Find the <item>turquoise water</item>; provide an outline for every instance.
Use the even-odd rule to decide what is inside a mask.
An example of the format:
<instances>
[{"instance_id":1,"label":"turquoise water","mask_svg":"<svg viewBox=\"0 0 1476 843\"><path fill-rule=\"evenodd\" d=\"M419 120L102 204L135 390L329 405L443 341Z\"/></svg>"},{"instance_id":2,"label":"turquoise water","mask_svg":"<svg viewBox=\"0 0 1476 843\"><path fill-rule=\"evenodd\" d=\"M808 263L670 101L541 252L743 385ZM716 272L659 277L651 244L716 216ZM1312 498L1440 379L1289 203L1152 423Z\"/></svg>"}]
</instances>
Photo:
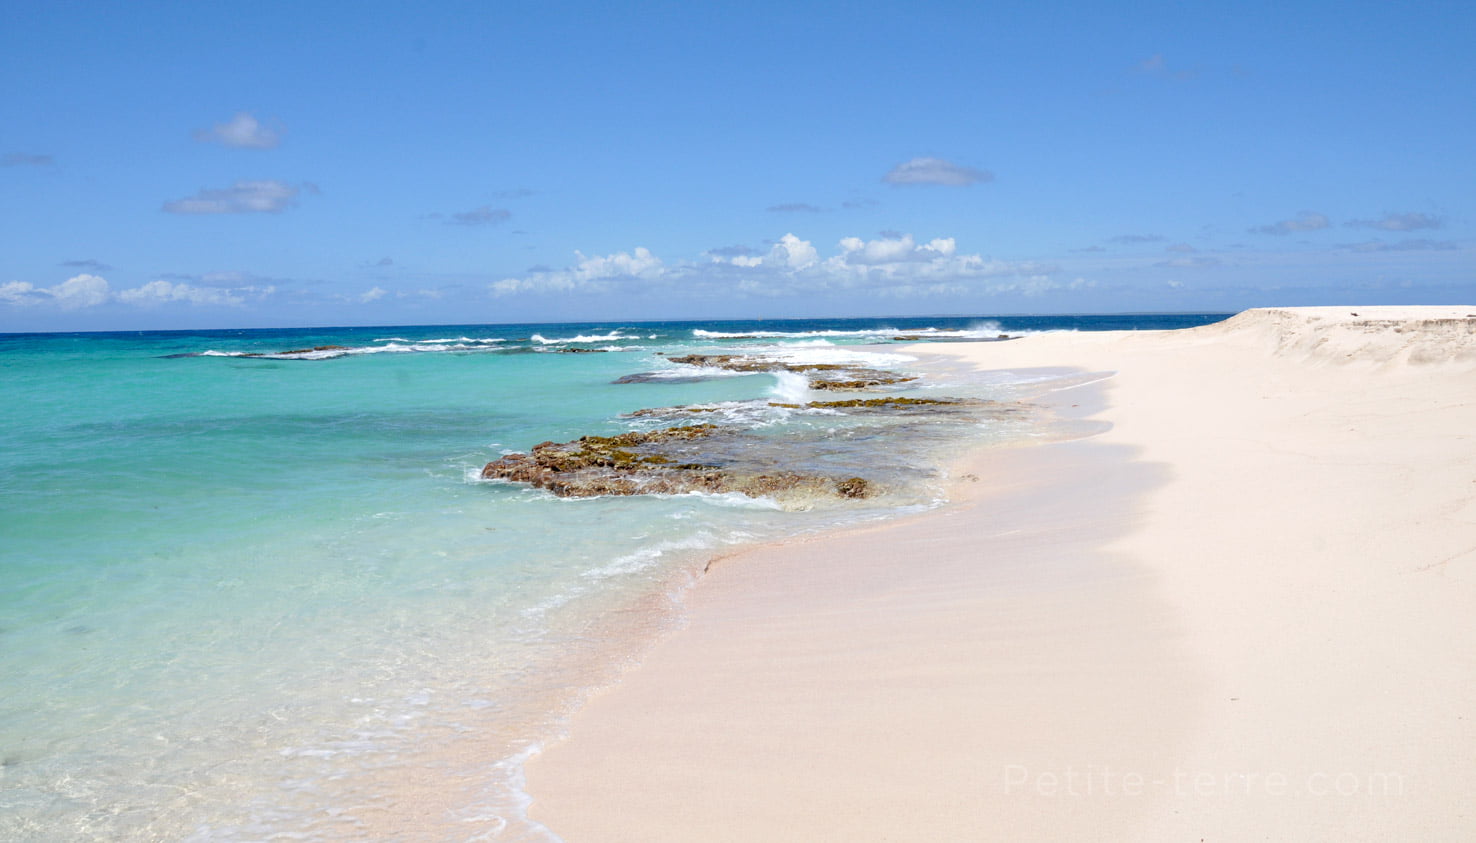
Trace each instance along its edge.
<instances>
[{"instance_id":1,"label":"turquoise water","mask_svg":"<svg viewBox=\"0 0 1476 843\"><path fill-rule=\"evenodd\" d=\"M517 758L549 736L610 655L610 641L665 619L704 560L727 547L935 505L931 454L963 437L1007 438L1028 433L1013 420L867 420L770 408L773 397L794 398L793 377L701 371L670 365L658 352L730 350L907 369L915 363L872 344L931 327L940 340L1010 331L1199 325L1217 317L1114 317L996 325L970 320L869 320L865 322L431 327L0 337L0 840L341 838L364 834L414 778L451 799L427 839L547 837L523 817ZM686 496L562 500L528 488L476 479L483 463L532 444L670 423L626 417L638 408L711 404L716 419L759 432L777 461L843 470L876 461L891 492L878 500L787 509L747 498ZM1001 385L947 383L936 377L909 384L910 394L990 394ZM652 371L679 376L645 383L613 383L625 375ZM570 347L617 349L593 354L556 353Z\"/></svg>"}]
</instances>

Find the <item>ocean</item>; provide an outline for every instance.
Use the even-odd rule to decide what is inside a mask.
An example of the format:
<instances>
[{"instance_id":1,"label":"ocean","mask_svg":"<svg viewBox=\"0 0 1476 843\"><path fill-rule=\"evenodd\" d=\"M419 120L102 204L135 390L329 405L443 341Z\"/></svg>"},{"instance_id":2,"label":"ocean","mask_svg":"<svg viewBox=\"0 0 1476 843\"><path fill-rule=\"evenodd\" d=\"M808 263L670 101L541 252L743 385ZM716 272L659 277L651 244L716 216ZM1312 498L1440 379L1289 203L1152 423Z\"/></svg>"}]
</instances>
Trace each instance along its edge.
<instances>
[{"instance_id":1,"label":"ocean","mask_svg":"<svg viewBox=\"0 0 1476 843\"><path fill-rule=\"evenodd\" d=\"M521 761L552 738L586 691L613 678L661 628L680 622L682 595L711 559L741 546L926 510L942 504L941 469L960 447L1032 437L1039 419L1006 403L1029 393L1034 376L974 375L909 358L902 345L911 340L980 341L1038 331L1164 329L1210 324L1225 314L446 326L0 335L0 840L341 840L396 826L395 839L557 839L526 818ZM481 475L483 465L540 443L696 424L714 426L690 451L703 465L864 480L867 495L750 496L719 491L573 497ZM900 397L967 403L828 406L823 403ZM399 826L428 792L449 806ZM841 381L860 372L895 374L858 392Z\"/></svg>"}]
</instances>

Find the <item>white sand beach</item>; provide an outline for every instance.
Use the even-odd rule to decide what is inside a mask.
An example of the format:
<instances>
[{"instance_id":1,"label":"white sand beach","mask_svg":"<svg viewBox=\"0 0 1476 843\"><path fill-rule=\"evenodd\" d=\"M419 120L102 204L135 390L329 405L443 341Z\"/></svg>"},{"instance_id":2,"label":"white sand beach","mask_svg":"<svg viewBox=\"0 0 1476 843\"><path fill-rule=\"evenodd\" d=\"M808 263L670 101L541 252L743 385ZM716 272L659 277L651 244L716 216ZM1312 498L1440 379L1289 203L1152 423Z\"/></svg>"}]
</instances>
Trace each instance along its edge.
<instances>
[{"instance_id":1,"label":"white sand beach","mask_svg":"<svg viewBox=\"0 0 1476 843\"><path fill-rule=\"evenodd\" d=\"M1111 426L1090 438L975 453L959 470L957 503L913 520L749 551L717 562L690 594L685 626L665 635L614 685L595 694L571 721L568 739L550 746L526 768L532 817L569 841L1137 840L1456 840L1476 838L1476 423L1476 308L1351 308L1251 310L1223 324L1177 332L1041 334L1010 342L909 346L909 354L955 356L984 369L1074 368L1111 377L1041 399Z\"/></svg>"}]
</instances>

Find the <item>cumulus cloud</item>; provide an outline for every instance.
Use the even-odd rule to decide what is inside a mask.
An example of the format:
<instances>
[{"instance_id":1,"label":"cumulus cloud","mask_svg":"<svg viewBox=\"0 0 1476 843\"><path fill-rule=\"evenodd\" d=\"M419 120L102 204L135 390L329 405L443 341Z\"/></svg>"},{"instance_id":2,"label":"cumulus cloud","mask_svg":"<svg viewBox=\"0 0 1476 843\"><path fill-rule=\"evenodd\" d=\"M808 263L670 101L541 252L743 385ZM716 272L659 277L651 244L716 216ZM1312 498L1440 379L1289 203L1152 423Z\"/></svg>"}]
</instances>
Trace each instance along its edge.
<instances>
[{"instance_id":1,"label":"cumulus cloud","mask_svg":"<svg viewBox=\"0 0 1476 843\"><path fill-rule=\"evenodd\" d=\"M278 213L295 205L301 187L274 180L255 180L251 181L237 181L231 187L218 189L203 189L193 196L165 202L161 209L169 213L186 214Z\"/></svg>"},{"instance_id":2,"label":"cumulus cloud","mask_svg":"<svg viewBox=\"0 0 1476 843\"><path fill-rule=\"evenodd\" d=\"M1294 218L1251 228L1248 232L1281 236L1293 233L1324 229L1329 227L1330 221L1325 215L1311 211L1302 211Z\"/></svg>"},{"instance_id":3,"label":"cumulus cloud","mask_svg":"<svg viewBox=\"0 0 1476 843\"><path fill-rule=\"evenodd\" d=\"M11 152L0 156L0 166L49 166L54 163L54 159L51 155Z\"/></svg>"},{"instance_id":4,"label":"cumulus cloud","mask_svg":"<svg viewBox=\"0 0 1476 843\"><path fill-rule=\"evenodd\" d=\"M1346 226L1371 228L1389 231L1409 231L1440 228L1443 224L1443 219L1439 217L1416 212L1409 213L1387 213L1382 218L1375 220L1352 220L1345 223Z\"/></svg>"},{"instance_id":5,"label":"cumulus cloud","mask_svg":"<svg viewBox=\"0 0 1476 843\"><path fill-rule=\"evenodd\" d=\"M797 203L781 203L767 207L765 211L772 212L797 212L816 213L825 212L824 208L807 203Z\"/></svg>"},{"instance_id":6,"label":"cumulus cloud","mask_svg":"<svg viewBox=\"0 0 1476 843\"><path fill-rule=\"evenodd\" d=\"M248 297L263 298L275 292L275 288L252 286L226 288L206 287L160 279L133 288L114 291L108 281L100 276L83 273L51 287L38 287L28 282L12 281L0 286L0 302L17 306L50 305L65 310L88 308L115 302L135 306L154 306L170 303L237 306L245 303Z\"/></svg>"},{"instance_id":7,"label":"cumulus cloud","mask_svg":"<svg viewBox=\"0 0 1476 843\"><path fill-rule=\"evenodd\" d=\"M630 252L622 252L604 256L590 257L576 251L577 263L566 269L532 273L523 278L508 278L492 283L491 289L495 296L523 292L566 292L586 290L609 290L616 282L633 279L655 280L662 277L666 268L662 261L644 247L639 247Z\"/></svg>"},{"instance_id":8,"label":"cumulus cloud","mask_svg":"<svg viewBox=\"0 0 1476 843\"><path fill-rule=\"evenodd\" d=\"M484 205L468 211L451 214L448 222L452 224L470 226L493 225L505 222L511 218L511 212L505 209L497 209Z\"/></svg>"},{"instance_id":9,"label":"cumulus cloud","mask_svg":"<svg viewBox=\"0 0 1476 843\"><path fill-rule=\"evenodd\" d=\"M361 294L358 298L360 302L367 303L375 301L387 295L389 291L379 286L376 286Z\"/></svg>"},{"instance_id":10,"label":"cumulus cloud","mask_svg":"<svg viewBox=\"0 0 1476 843\"><path fill-rule=\"evenodd\" d=\"M177 283L164 280L155 280L136 288L119 291L116 295L117 300L123 303L144 306L156 306L173 302L181 302L196 305L212 305L239 306L246 302L240 290L233 288L200 287L181 282Z\"/></svg>"},{"instance_id":11,"label":"cumulus cloud","mask_svg":"<svg viewBox=\"0 0 1476 843\"><path fill-rule=\"evenodd\" d=\"M884 182L895 185L923 184L953 186L964 186L993 181L994 175L990 171L959 165L940 158L921 157L912 159L897 165L882 178Z\"/></svg>"},{"instance_id":12,"label":"cumulus cloud","mask_svg":"<svg viewBox=\"0 0 1476 843\"><path fill-rule=\"evenodd\" d=\"M52 304L66 310L73 310L102 304L111 297L108 281L99 276L84 273L74 276L59 284L49 287L37 287L28 282L11 281L0 287L0 301L16 305Z\"/></svg>"},{"instance_id":13,"label":"cumulus cloud","mask_svg":"<svg viewBox=\"0 0 1476 843\"><path fill-rule=\"evenodd\" d=\"M813 243L790 232L771 244L766 252L733 247L705 252L705 261L667 263L643 248L602 257L579 256L579 261L572 267L505 279L490 286L494 296L530 292L607 292L617 288L649 291L659 287L677 291L736 293L760 296L780 296L823 291L839 292L852 291L901 296L972 292L1014 292L1032 294L1085 282L1057 282L1052 276L1057 267L1046 264L992 260L977 254L960 254L953 238L936 238L920 243L908 234L886 234L874 239L842 237L831 256L823 256Z\"/></svg>"},{"instance_id":14,"label":"cumulus cloud","mask_svg":"<svg viewBox=\"0 0 1476 843\"><path fill-rule=\"evenodd\" d=\"M193 135L197 141L219 143L227 147L263 149L274 148L280 143L281 132L264 125L248 112L237 112L229 122L215 124L212 128L196 130Z\"/></svg>"},{"instance_id":15,"label":"cumulus cloud","mask_svg":"<svg viewBox=\"0 0 1476 843\"><path fill-rule=\"evenodd\" d=\"M713 262L719 264L726 263L736 267L751 269L763 267L784 271L800 270L816 264L819 260L818 252L809 241L802 240L791 233L785 235L773 244L767 254L759 255L735 256L725 259L714 257Z\"/></svg>"},{"instance_id":16,"label":"cumulus cloud","mask_svg":"<svg viewBox=\"0 0 1476 843\"><path fill-rule=\"evenodd\" d=\"M857 265L876 266L907 262L929 262L942 258L952 257L956 251L956 244L953 238L937 238L924 245L915 244L911 234L887 236L877 240L866 241L856 237L843 238L839 243L845 263Z\"/></svg>"}]
</instances>

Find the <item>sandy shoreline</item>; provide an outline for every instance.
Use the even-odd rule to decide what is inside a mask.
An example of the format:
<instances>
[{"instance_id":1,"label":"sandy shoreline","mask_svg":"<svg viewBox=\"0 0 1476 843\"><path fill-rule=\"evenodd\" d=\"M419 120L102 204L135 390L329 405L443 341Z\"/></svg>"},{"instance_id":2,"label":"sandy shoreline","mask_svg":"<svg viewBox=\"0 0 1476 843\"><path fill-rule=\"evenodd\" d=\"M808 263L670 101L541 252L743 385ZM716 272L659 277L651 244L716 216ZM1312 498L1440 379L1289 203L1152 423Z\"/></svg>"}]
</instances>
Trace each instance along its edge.
<instances>
[{"instance_id":1,"label":"sandy shoreline","mask_svg":"<svg viewBox=\"0 0 1476 843\"><path fill-rule=\"evenodd\" d=\"M1102 386L1107 405L1093 416L1113 427L1087 440L981 453L970 469L981 478L965 502L900 524L752 551L717 564L690 596L688 626L661 639L617 685L595 695L570 723L571 739L550 747L526 769L533 817L568 840L1464 839L1476 834L1476 710L1476 346L1475 309L1327 309L1250 312L1224 325L1179 332L1042 335L1008 343L914 347L916 353L954 355L983 368L1067 367L1117 373Z\"/></svg>"}]
</instances>

